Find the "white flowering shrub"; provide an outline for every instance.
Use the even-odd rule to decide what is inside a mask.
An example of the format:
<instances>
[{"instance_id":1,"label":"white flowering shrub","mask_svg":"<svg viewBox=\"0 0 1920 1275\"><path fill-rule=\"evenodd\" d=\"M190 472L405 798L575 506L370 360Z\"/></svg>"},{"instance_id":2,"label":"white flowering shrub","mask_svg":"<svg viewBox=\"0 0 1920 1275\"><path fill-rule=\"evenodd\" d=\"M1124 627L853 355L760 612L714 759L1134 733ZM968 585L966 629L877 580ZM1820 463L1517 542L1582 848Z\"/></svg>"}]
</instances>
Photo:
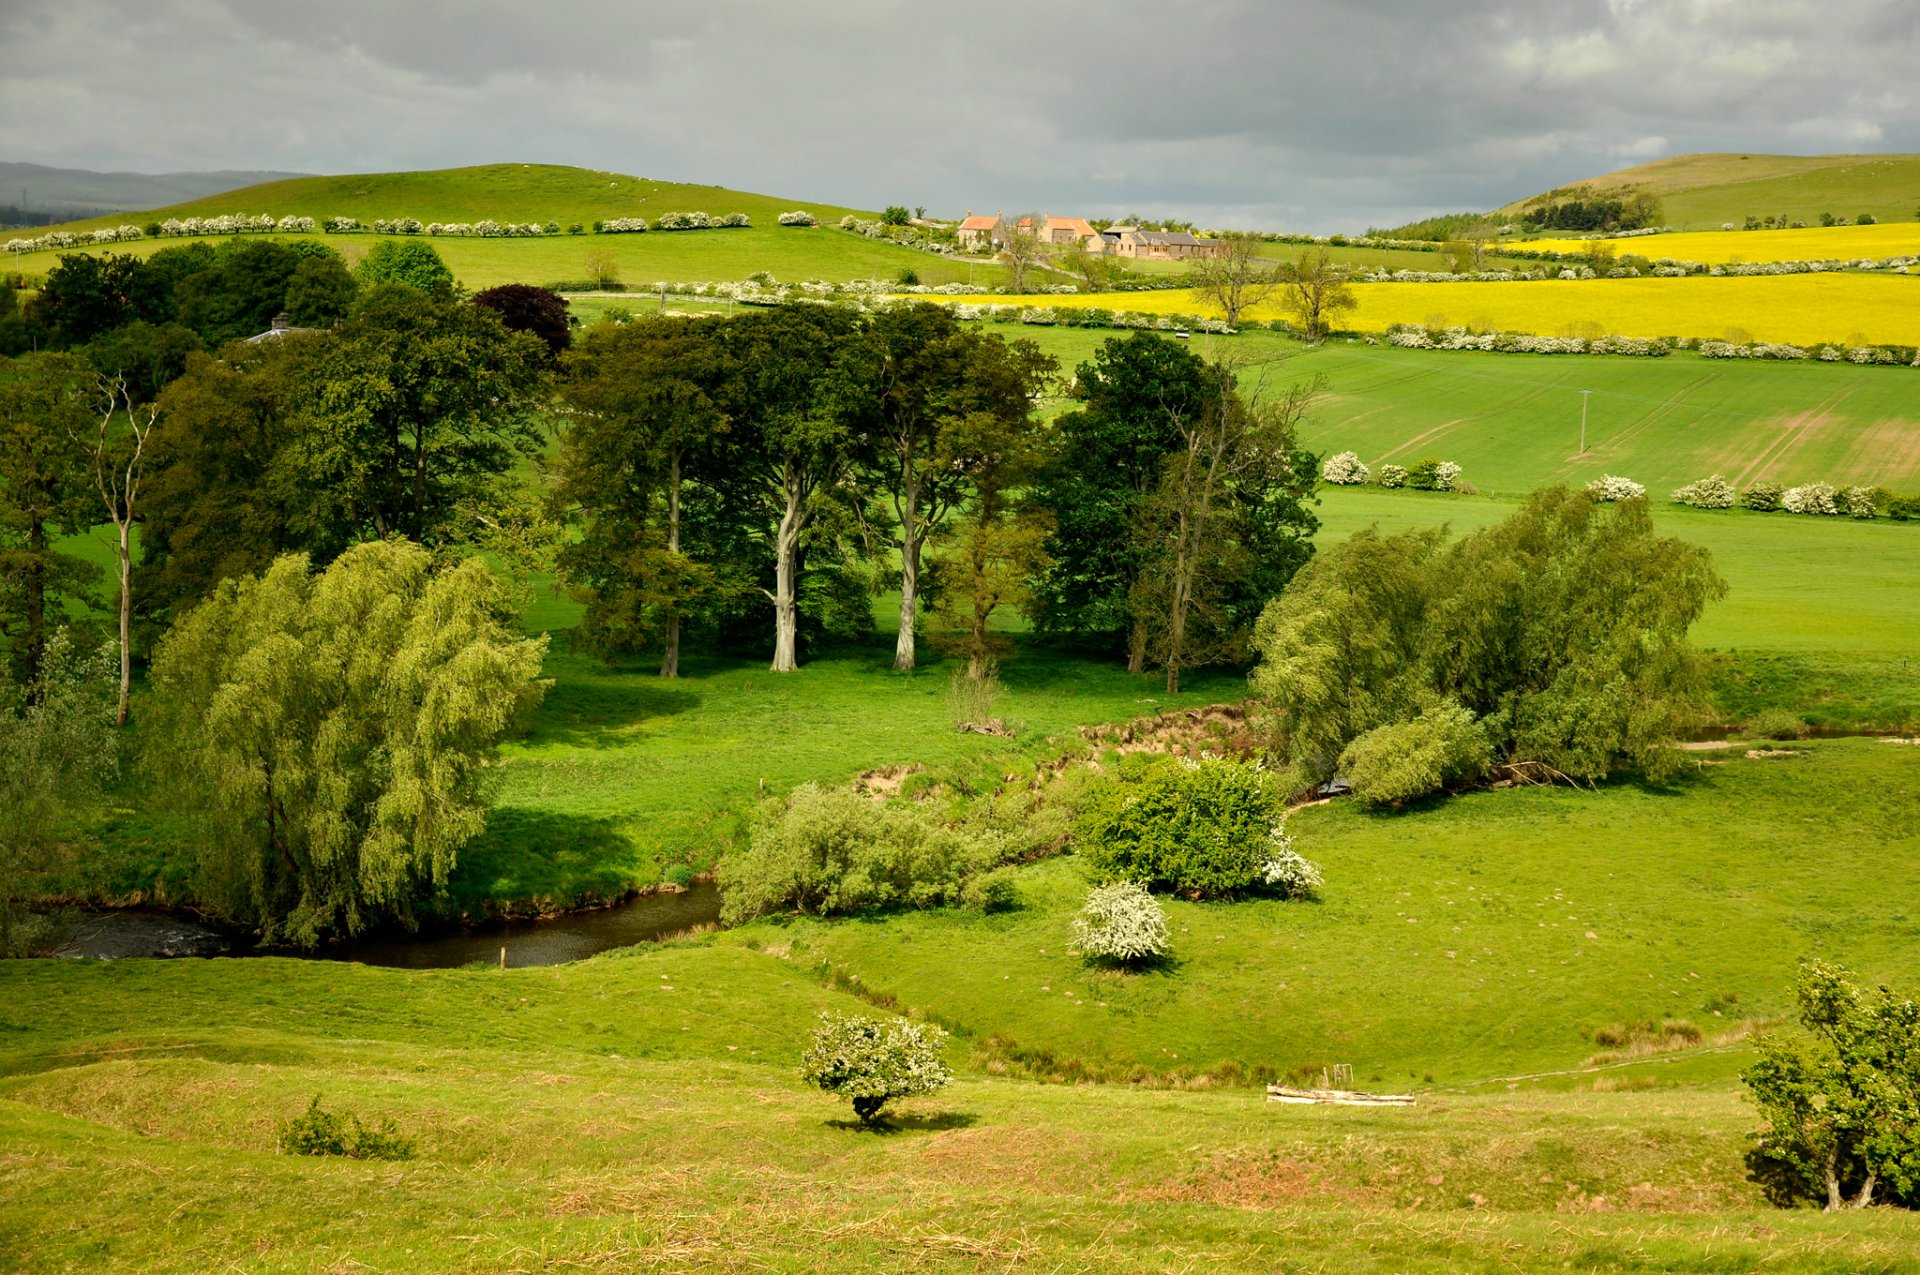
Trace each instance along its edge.
<instances>
[{"instance_id":1,"label":"white flowering shrub","mask_svg":"<svg viewBox=\"0 0 1920 1275\"><path fill-rule=\"evenodd\" d=\"M1269 835L1267 854L1260 870L1260 879L1264 885L1290 899L1312 898L1317 895L1323 883L1322 876L1317 866L1293 849L1292 840L1282 826L1276 826Z\"/></svg>"},{"instance_id":2,"label":"white flowering shrub","mask_svg":"<svg viewBox=\"0 0 1920 1275\"><path fill-rule=\"evenodd\" d=\"M1814 482L1787 489L1780 497L1781 507L1790 513L1829 516L1836 516L1843 512L1839 495L1832 483Z\"/></svg>"},{"instance_id":3,"label":"white flowering shrub","mask_svg":"<svg viewBox=\"0 0 1920 1275\"><path fill-rule=\"evenodd\" d=\"M625 233L644 233L650 228L646 219L639 217L608 218L598 224L599 232L608 234Z\"/></svg>"},{"instance_id":4,"label":"white flowering shrub","mask_svg":"<svg viewBox=\"0 0 1920 1275\"><path fill-rule=\"evenodd\" d=\"M1386 463L1380 467L1377 480L1379 485L1384 488L1401 488L1405 486L1408 478L1408 470L1403 466L1392 463Z\"/></svg>"},{"instance_id":5,"label":"white flowering shrub","mask_svg":"<svg viewBox=\"0 0 1920 1275\"><path fill-rule=\"evenodd\" d=\"M313 233L316 228L316 220L311 217L290 215L279 218L275 225L275 230L279 233Z\"/></svg>"},{"instance_id":6,"label":"white flowering shrub","mask_svg":"<svg viewBox=\"0 0 1920 1275\"><path fill-rule=\"evenodd\" d=\"M673 231L714 228L714 220L709 214L699 211L692 212L666 212L655 220L653 228L658 231Z\"/></svg>"},{"instance_id":7,"label":"white flowering shrub","mask_svg":"<svg viewBox=\"0 0 1920 1275\"><path fill-rule=\"evenodd\" d=\"M1449 461L1442 461L1433 469L1434 490L1445 491L1452 491L1460 475L1463 471L1463 467L1457 463Z\"/></svg>"},{"instance_id":8,"label":"white flowering shrub","mask_svg":"<svg viewBox=\"0 0 1920 1275\"><path fill-rule=\"evenodd\" d=\"M885 1020L824 1012L801 1061L800 1079L829 1093L850 1099L856 1115L864 1123L874 1123L887 1101L936 1092L951 1083L952 1073L941 1054L948 1034L936 1026L899 1019Z\"/></svg>"},{"instance_id":9,"label":"white flowering shrub","mask_svg":"<svg viewBox=\"0 0 1920 1275\"><path fill-rule=\"evenodd\" d=\"M323 224L325 232L331 234L353 233L360 231L363 227L357 218L346 216L335 216L326 218Z\"/></svg>"},{"instance_id":10,"label":"white flowering shrub","mask_svg":"<svg viewBox=\"0 0 1920 1275\"><path fill-rule=\"evenodd\" d=\"M417 235L425 232L426 227L416 218L398 218L396 219L377 219L374 224L375 232L379 234L406 235Z\"/></svg>"},{"instance_id":11,"label":"white flowering shrub","mask_svg":"<svg viewBox=\"0 0 1920 1275\"><path fill-rule=\"evenodd\" d=\"M803 210L795 210L779 214L777 219L779 226L790 227L817 227L818 221L814 214Z\"/></svg>"},{"instance_id":12,"label":"white flowering shrub","mask_svg":"<svg viewBox=\"0 0 1920 1275\"><path fill-rule=\"evenodd\" d=\"M1589 482L1584 489L1597 500L1603 502L1611 502L1643 498L1645 491L1644 485L1623 477L1609 474Z\"/></svg>"},{"instance_id":13,"label":"white flowering shrub","mask_svg":"<svg viewBox=\"0 0 1920 1275\"><path fill-rule=\"evenodd\" d=\"M1736 502L1736 492L1733 485L1717 474L1685 485L1673 491L1671 500L1682 505L1702 509L1731 509Z\"/></svg>"},{"instance_id":14,"label":"white flowering shrub","mask_svg":"<svg viewBox=\"0 0 1920 1275\"><path fill-rule=\"evenodd\" d=\"M1118 881L1090 889L1080 914L1073 920L1073 951L1090 959L1132 964L1155 960L1170 951L1169 927L1163 908L1141 882Z\"/></svg>"},{"instance_id":15,"label":"white flowering shrub","mask_svg":"<svg viewBox=\"0 0 1920 1275\"><path fill-rule=\"evenodd\" d=\"M739 212L735 212L724 215L713 222L715 228L748 228L751 224L749 215Z\"/></svg>"},{"instance_id":16,"label":"white flowering shrub","mask_svg":"<svg viewBox=\"0 0 1920 1275\"><path fill-rule=\"evenodd\" d=\"M1857 519L1874 519L1879 513L1875 490L1869 487L1856 485L1846 489L1840 496L1840 503L1848 516Z\"/></svg>"},{"instance_id":17,"label":"white flowering shrub","mask_svg":"<svg viewBox=\"0 0 1920 1275\"><path fill-rule=\"evenodd\" d=\"M1370 476L1370 470L1353 451L1345 451L1329 458L1322 466L1322 480L1335 485L1356 485L1368 483Z\"/></svg>"}]
</instances>

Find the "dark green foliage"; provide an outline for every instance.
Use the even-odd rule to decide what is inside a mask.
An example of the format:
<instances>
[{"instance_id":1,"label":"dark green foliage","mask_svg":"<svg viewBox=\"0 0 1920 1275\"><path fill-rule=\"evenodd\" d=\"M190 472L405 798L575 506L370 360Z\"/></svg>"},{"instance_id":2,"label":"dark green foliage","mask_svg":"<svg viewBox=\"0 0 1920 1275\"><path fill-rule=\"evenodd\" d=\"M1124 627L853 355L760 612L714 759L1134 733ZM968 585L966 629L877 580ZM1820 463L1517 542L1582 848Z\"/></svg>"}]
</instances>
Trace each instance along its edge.
<instances>
[{"instance_id":1,"label":"dark green foliage","mask_svg":"<svg viewBox=\"0 0 1920 1275\"><path fill-rule=\"evenodd\" d=\"M1782 499L1785 489L1780 483L1761 481L1749 486L1741 496L1741 503L1751 510L1758 512L1773 512L1782 509Z\"/></svg>"},{"instance_id":2,"label":"dark green foliage","mask_svg":"<svg viewBox=\"0 0 1920 1275\"><path fill-rule=\"evenodd\" d=\"M1406 486L1415 490L1430 491L1439 490L1441 486L1438 471L1441 463L1438 459L1428 458L1416 462L1407 467Z\"/></svg>"},{"instance_id":3,"label":"dark green foliage","mask_svg":"<svg viewBox=\"0 0 1920 1275\"><path fill-rule=\"evenodd\" d=\"M414 1159L416 1152L416 1139L400 1133L390 1118L383 1117L373 1126L366 1125L357 1114L322 1110L320 1096L316 1094L305 1112L286 1121L280 1128L278 1144L283 1155L336 1156L367 1160L403 1161Z\"/></svg>"},{"instance_id":4,"label":"dark green foliage","mask_svg":"<svg viewBox=\"0 0 1920 1275\"><path fill-rule=\"evenodd\" d=\"M82 345L120 326L139 320L162 322L172 317L173 305L168 281L131 255L109 254L99 257L84 253L63 255L49 272L43 286L29 303L25 312L30 328L38 333L42 348L63 350Z\"/></svg>"},{"instance_id":5,"label":"dark green foliage","mask_svg":"<svg viewBox=\"0 0 1920 1275\"><path fill-rule=\"evenodd\" d=\"M1886 1202L1920 1207L1920 1006L1883 988L1868 990L1857 985L1846 970L1819 961L1803 967L1795 992L1806 1037L1763 1041L1758 1060L1741 1075L1767 1124L1746 1156L1750 1175L1778 1206L1818 1203L1830 1211Z\"/></svg>"},{"instance_id":6,"label":"dark green foliage","mask_svg":"<svg viewBox=\"0 0 1920 1275\"><path fill-rule=\"evenodd\" d=\"M1285 812L1285 794L1275 777L1251 764L1218 759L1198 761L1162 757L1153 761L1131 760L1114 779L1092 789L1074 824L1074 845L1097 881L1137 881L1154 890L1170 891L1196 898L1224 898L1256 887L1273 855L1275 836Z\"/></svg>"},{"instance_id":7,"label":"dark green foliage","mask_svg":"<svg viewBox=\"0 0 1920 1275\"><path fill-rule=\"evenodd\" d=\"M103 398L97 376L81 357L63 354L29 355L0 367L0 638L16 679L29 682L38 675L41 656L69 601L81 601L99 573L94 565L56 548L59 536L77 534L99 520L102 508L77 437L96 429Z\"/></svg>"},{"instance_id":8,"label":"dark green foliage","mask_svg":"<svg viewBox=\"0 0 1920 1275\"><path fill-rule=\"evenodd\" d=\"M1615 194L1579 194L1569 190L1556 190L1529 203L1522 211L1523 222L1530 228L1576 231L1612 231L1638 229L1659 224L1664 212L1658 196L1646 191Z\"/></svg>"},{"instance_id":9,"label":"dark green foliage","mask_svg":"<svg viewBox=\"0 0 1920 1275\"><path fill-rule=\"evenodd\" d=\"M881 220L883 224L891 226L904 226L908 224L911 218L910 210L904 206L894 205L885 208L881 214Z\"/></svg>"},{"instance_id":10,"label":"dark green foliage","mask_svg":"<svg viewBox=\"0 0 1920 1275\"><path fill-rule=\"evenodd\" d=\"M328 295L326 280L337 293L345 265L330 248L304 241L285 243L264 239L245 239L222 244L215 252L212 266L183 278L173 289L179 321L199 334L210 348L266 331L281 312L293 313L288 294L302 266L313 266L301 281L299 302L307 317L326 323L346 312L341 297Z\"/></svg>"},{"instance_id":11,"label":"dark green foliage","mask_svg":"<svg viewBox=\"0 0 1920 1275\"><path fill-rule=\"evenodd\" d=\"M1903 521L1920 519L1920 496L1896 496L1888 502L1887 508L1888 516L1893 519Z\"/></svg>"},{"instance_id":12,"label":"dark green foliage","mask_svg":"<svg viewBox=\"0 0 1920 1275\"><path fill-rule=\"evenodd\" d=\"M329 253L324 256L309 256L298 264L287 281L283 301L284 309L292 325L298 327L325 328L344 318L350 312L359 287L338 254Z\"/></svg>"},{"instance_id":13,"label":"dark green foliage","mask_svg":"<svg viewBox=\"0 0 1920 1275\"><path fill-rule=\"evenodd\" d=\"M567 301L552 289L523 284L508 284L484 290L472 296L473 304L494 311L508 330L529 333L544 341L552 356L558 358L572 343L572 322Z\"/></svg>"},{"instance_id":14,"label":"dark green foliage","mask_svg":"<svg viewBox=\"0 0 1920 1275\"><path fill-rule=\"evenodd\" d=\"M1447 701L1410 720L1377 727L1354 740L1340 756L1339 770L1363 805L1397 806L1484 775L1492 763L1492 749L1485 730L1461 705Z\"/></svg>"},{"instance_id":15,"label":"dark green foliage","mask_svg":"<svg viewBox=\"0 0 1920 1275\"><path fill-rule=\"evenodd\" d=\"M432 296L445 296L451 293L454 281L451 271L430 244L411 238L382 237L353 270L354 277L363 287L374 288L384 284L399 284Z\"/></svg>"},{"instance_id":16,"label":"dark green foliage","mask_svg":"<svg viewBox=\"0 0 1920 1275\"><path fill-rule=\"evenodd\" d=\"M1574 778L1594 780L1624 762L1657 783L1672 779L1682 763L1674 741L1706 713L1707 670L1685 635L1708 603L1726 591L1706 551L1683 541L1655 536L1644 499L1600 505L1583 492L1548 487L1502 523L1445 546L1436 533L1361 534L1315 560L1263 614L1257 639L1264 657L1254 681L1274 706L1281 742L1292 762L1313 778L1327 777L1349 743L1376 727L1409 721L1430 705L1452 699L1479 720L1499 759L1539 763Z\"/></svg>"},{"instance_id":17,"label":"dark green foliage","mask_svg":"<svg viewBox=\"0 0 1920 1275\"><path fill-rule=\"evenodd\" d=\"M86 357L103 377L122 379L135 404L155 402L162 390L183 373L189 356L205 348L200 338L190 329L175 321L156 326L141 319L100 336L85 348Z\"/></svg>"}]
</instances>

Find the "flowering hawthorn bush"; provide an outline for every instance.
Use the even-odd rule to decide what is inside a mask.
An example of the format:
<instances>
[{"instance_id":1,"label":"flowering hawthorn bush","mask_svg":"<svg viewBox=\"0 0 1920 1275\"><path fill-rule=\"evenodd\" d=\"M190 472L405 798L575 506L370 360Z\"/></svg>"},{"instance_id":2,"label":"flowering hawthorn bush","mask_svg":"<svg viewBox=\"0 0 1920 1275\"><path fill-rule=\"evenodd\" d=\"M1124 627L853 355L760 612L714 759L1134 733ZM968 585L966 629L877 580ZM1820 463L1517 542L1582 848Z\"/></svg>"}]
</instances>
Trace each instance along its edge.
<instances>
[{"instance_id":1,"label":"flowering hawthorn bush","mask_svg":"<svg viewBox=\"0 0 1920 1275\"><path fill-rule=\"evenodd\" d=\"M363 229L362 225L357 218L346 216L337 216L327 218L324 223L324 231L329 234L352 233L357 232Z\"/></svg>"},{"instance_id":2,"label":"flowering hawthorn bush","mask_svg":"<svg viewBox=\"0 0 1920 1275\"><path fill-rule=\"evenodd\" d=\"M801 1079L827 1092L851 1099L856 1116L864 1123L874 1123L885 1103L895 1099L937 1092L951 1083L952 1073L941 1055L948 1034L934 1025L823 1012L800 1066Z\"/></svg>"},{"instance_id":3,"label":"flowering hawthorn bush","mask_svg":"<svg viewBox=\"0 0 1920 1275\"><path fill-rule=\"evenodd\" d=\"M1408 477L1408 470L1399 464L1387 463L1380 467L1377 480L1379 485L1384 488L1401 488L1406 485Z\"/></svg>"},{"instance_id":4,"label":"flowering hawthorn bush","mask_svg":"<svg viewBox=\"0 0 1920 1275\"><path fill-rule=\"evenodd\" d=\"M1736 501L1736 492L1732 485L1718 474L1696 481L1674 490L1671 497L1674 502L1690 507L1702 509L1731 509Z\"/></svg>"},{"instance_id":5,"label":"flowering hawthorn bush","mask_svg":"<svg viewBox=\"0 0 1920 1275\"><path fill-rule=\"evenodd\" d=\"M609 218L597 223L599 232L608 234L623 233L644 233L650 228L646 219L640 217Z\"/></svg>"},{"instance_id":6,"label":"flowering hawthorn bush","mask_svg":"<svg viewBox=\"0 0 1920 1275\"><path fill-rule=\"evenodd\" d=\"M1837 516L1843 512L1838 493L1833 485L1825 482L1814 482L1787 489L1780 498L1781 507L1790 513L1826 516Z\"/></svg>"},{"instance_id":7,"label":"flowering hawthorn bush","mask_svg":"<svg viewBox=\"0 0 1920 1275\"><path fill-rule=\"evenodd\" d=\"M1164 910L1142 883L1123 880L1091 888L1080 914L1073 920L1073 951L1087 958L1130 964L1156 959L1170 951L1169 928Z\"/></svg>"},{"instance_id":8,"label":"flowering hawthorn bush","mask_svg":"<svg viewBox=\"0 0 1920 1275\"><path fill-rule=\"evenodd\" d=\"M817 227L818 221L814 214L803 210L795 210L779 214L777 219L779 226L792 227Z\"/></svg>"},{"instance_id":9,"label":"flowering hawthorn bush","mask_svg":"<svg viewBox=\"0 0 1920 1275\"><path fill-rule=\"evenodd\" d=\"M1781 483L1763 481L1751 484L1742 497L1742 502L1748 509L1758 512L1773 512L1781 509L1785 489Z\"/></svg>"},{"instance_id":10,"label":"flowering hawthorn bush","mask_svg":"<svg viewBox=\"0 0 1920 1275\"><path fill-rule=\"evenodd\" d=\"M1357 485L1369 482L1370 470L1353 451L1346 451L1328 458L1322 465L1322 480L1335 485Z\"/></svg>"},{"instance_id":11,"label":"flowering hawthorn bush","mask_svg":"<svg viewBox=\"0 0 1920 1275\"><path fill-rule=\"evenodd\" d=\"M1642 498L1645 493L1645 486L1621 476L1605 475L1588 483L1585 490L1597 500L1603 502L1614 502Z\"/></svg>"}]
</instances>

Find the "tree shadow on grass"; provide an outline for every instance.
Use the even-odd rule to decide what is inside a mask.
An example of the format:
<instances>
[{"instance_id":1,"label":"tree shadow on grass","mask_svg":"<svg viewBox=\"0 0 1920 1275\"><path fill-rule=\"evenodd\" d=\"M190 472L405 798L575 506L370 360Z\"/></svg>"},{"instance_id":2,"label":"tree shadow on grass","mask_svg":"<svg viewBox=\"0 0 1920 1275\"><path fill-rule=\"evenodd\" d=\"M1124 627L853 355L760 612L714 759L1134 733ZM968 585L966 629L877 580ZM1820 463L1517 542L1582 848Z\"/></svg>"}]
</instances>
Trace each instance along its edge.
<instances>
[{"instance_id":1,"label":"tree shadow on grass","mask_svg":"<svg viewBox=\"0 0 1920 1275\"><path fill-rule=\"evenodd\" d=\"M825 1121L828 1127L855 1132L861 1132L879 1135L896 1135L914 1133L930 1133L971 1127L978 1123L977 1117L970 1113L953 1111L942 1111L933 1113L890 1116L884 1113L875 1121L869 1124L855 1119L837 1119Z\"/></svg>"},{"instance_id":2,"label":"tree shadow on grass","mask_svg":"<svg viewBox=\"0 0 1920 1275\"><path fill-rule=\"evenodd\" d=\"M558 676L535 711L523 742L529 745L555 744L581 748L617 748L629 744L623 732L651 720L693 712L700 708L704 698L698 693L652 675L603 669L594 674Z\"/></svg>"},{"instance_id":3,"label":"tree shadow on grass","mask_svg":"<svg viewBox=\"0 0 1920 1275\"><path fill-rule=\"evenodd\" d=\"M447 906L456 914L482 916L499 914L499 900L523 902L534 899L564 907L611 902L624 896L630 888L635 846L611 819L563 814L551 811L507 806L491 810L484 832L463 850L448 885Z\"/></svg>"}]
</instances>

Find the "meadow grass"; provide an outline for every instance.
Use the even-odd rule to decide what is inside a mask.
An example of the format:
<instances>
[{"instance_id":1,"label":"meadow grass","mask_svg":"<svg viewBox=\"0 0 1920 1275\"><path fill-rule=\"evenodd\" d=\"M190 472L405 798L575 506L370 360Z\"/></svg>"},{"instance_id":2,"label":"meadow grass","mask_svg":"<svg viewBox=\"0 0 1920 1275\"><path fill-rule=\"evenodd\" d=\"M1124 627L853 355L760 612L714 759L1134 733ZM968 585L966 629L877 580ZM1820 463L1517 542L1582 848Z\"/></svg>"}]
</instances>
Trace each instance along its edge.
<instances>
[{"instance_id":1,"label":"meadow grass","mask_svg":"<svg viewBox=\"0 0 1920 1275\"><path fill-rule=\"evenodd\" d=\"M1338 319L1343 330L1378 333L1398 323L1437 327L1456 326L1542 335L1579 334L1798 342L1920 344L1920 279L1883 273L1813 275L1564 280L1508 282L1367 283L1353 287L1359 307ZM1217 315L1218 310L1188 289L1149 292L994 297L994 303L1025 306L1088 306L1155 314ZM1271 301L1247 313L1255 321L1288 317L1280 305Z\"/></svg>"},{"instance_id":2,"label":"meadow grass","mask_svg":"<svg viewBox=\"0 0 1920 1275\"><path fill-rule=\"evenodd\" d=\"M1663 198L1662 222L1686 230L1716 230L1728 222L1742 226L1747 216L1776 216L1815 224L1822 212L1852 217L1869 212L1881 221L1913 221L1920 202L1920 154L1846 154L1795 156L1743 153L1699 153L1664 158L1575 184L1610 191L1627 185L1650 190ZM1507 205L1502 212L1519 213L1522 201Z\"/></svg>"},{"instance_id":3,"label":"meadow grass","mask_svg":"<svg viewBox=\"0 0 1920 1275\"><path fill-rule=\"evenodd\" d=\"M1730 1078L1748 1056L1744 1019L1780 1013L1795 956L1842 955L1869 976L1911 981L1913 833L1896 814L1916 793L1906 749L1846 740L1709 768L1672 795L1626 787L1492 792L1391 817L1326 806L1295 814L1295 837L1328 871L1320 903L1171 904L1177 949L1170 967L1124 978L1090 970L1062 950L1079 883L1071 858L1021 869L1023 908L988 918L947 910L831 923L769 923L544 969L405 971L273 959L0 965L0 1269L29 1271L634 1270L1164 1269L1399 1271L1912 1271L1920 1268L1920 1223L1899 1213L1836 1218L1765 1210L1739 1163L1754 1116ZM818 1009L862 1010L871 1001L908 1003L956 1028L954 1088L904 1105L885 1132L855 1128L844 1105L802 1087L793 1068ZM327 1106L392 1120L420 1142L420 1159L394 1165L275 1155L276 1129L318 1093ZM1343 1061L1363 1084L1419 1091L1418 1107L1387 1111L1270 1107L1246 1082L1255 1071ZM1600 1029L1678 1016L1701 1027L1700 1046L1613 1063L1591 1058ZM1032 1083L1088 1073L1122 1063L1143 1085Z\"/></svg>"},{"instance_id":4,"label":"meadow grass","mask_svg":"<svg viewBox=\"0 0 1920 1275\"><path fill-rule=\"evenodd\" d=\"M1920 254L1920 224L1904 219L1900 222L1782 230L1689 232L1605 240L1620 253L1714 264L1882 258ZM1591 251L1595 241L1559 239L1530 240L1519 246L1534 250L1580 253Z\"/></svg>"}]
</instances>

